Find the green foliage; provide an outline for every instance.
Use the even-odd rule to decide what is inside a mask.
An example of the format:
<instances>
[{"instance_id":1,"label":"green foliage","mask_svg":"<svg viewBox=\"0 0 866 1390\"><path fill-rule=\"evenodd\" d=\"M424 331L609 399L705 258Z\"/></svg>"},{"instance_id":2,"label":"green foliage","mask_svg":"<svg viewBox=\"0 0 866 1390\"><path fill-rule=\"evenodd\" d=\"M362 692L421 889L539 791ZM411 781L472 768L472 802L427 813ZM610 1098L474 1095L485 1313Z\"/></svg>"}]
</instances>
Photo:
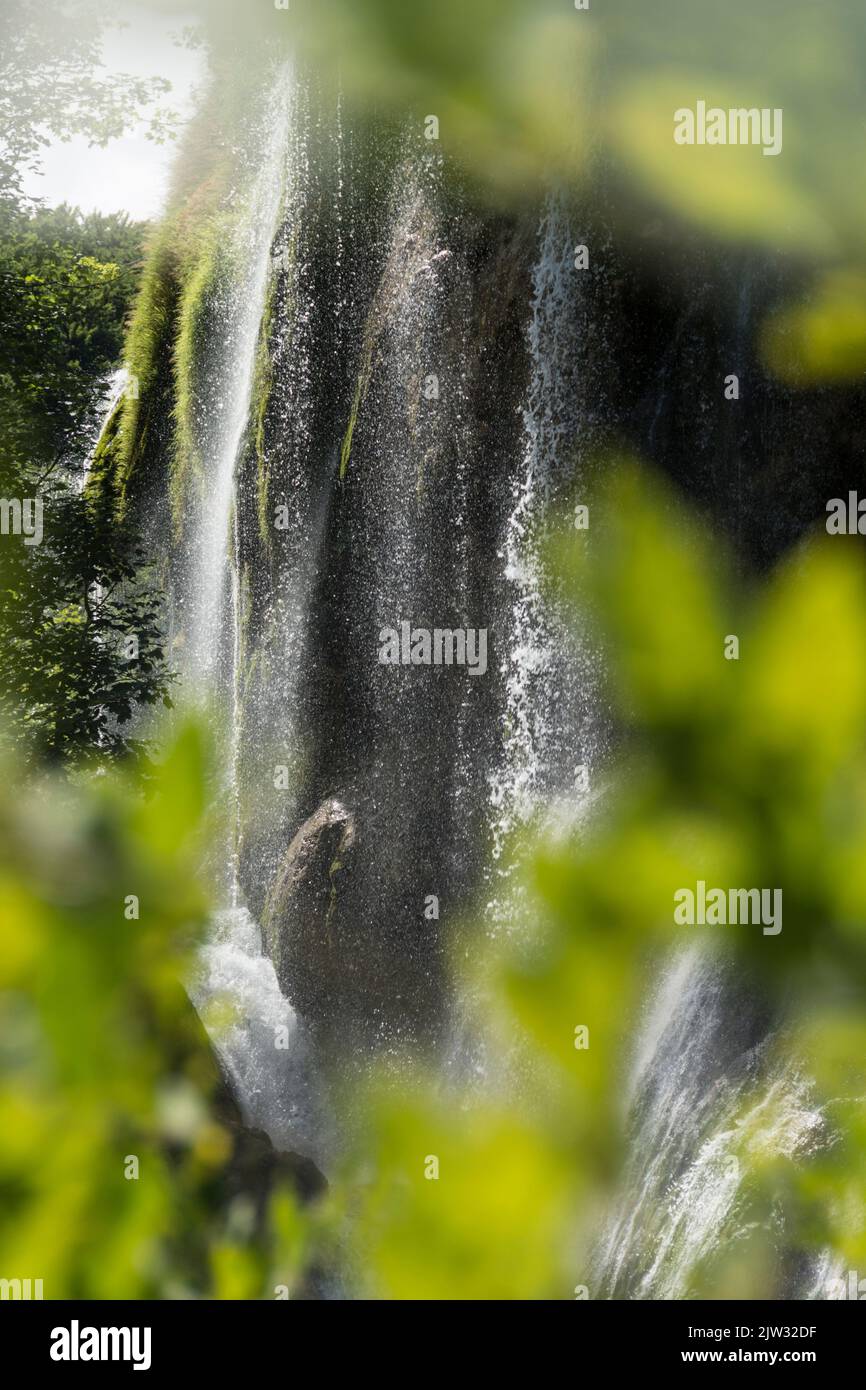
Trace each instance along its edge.
<instances>
[{"instance_id":1,"label":"green foliage","mask_svg":"<svg viewBox=\"0 0 866 1390\"><path fill-rule=\"evenodd\" d=\"M362 1295L407 1299L526 1299L561 1296L569 1286L576 1171L565 1148L530 1115L520 1115L516 1108L476 1105L467 1110L452 1097L444 1099L418 1075L410 1091L373 1093L368 1114L374 1141L364 1159L374 1175L353 1194L362 1209L357 1251ZM439 1162L438 1177L430 1164Z\"/></svg>"},{"instance_id":2,"label":"green foliage","mask_svg":"<svg viewBox=\"0 0 866 1390\"><path fill-rule=\"evenodd\" d=\"M581 831L516 847L513 887L523 929L513 936L489 936L467 925L454 949L454 977L490 1056L507 1060L482 1086L449 1084L407 1061L371 1077L351 1106L364 1119L326 1205L304 1214L286 1194L273 1200L265 1227L216 1200L230 1142L205 1101L216 1083L192 1015L177 990L206 910L193 873L204 802L201 747L188 732L159 773L157 794L144 800L110 778L65 792L46 784L15 787L4 805L0 892L5 918L17 922L1 953L3 1042L10 1064L1 1097L3 1183L16 1197L0 1226L3 1268L48 1279L53 1290L88 1296L268 1296L269 1282L296 1285L310 1261L334 1259L336 1230L358 1293L392 1298L571 1298L577 1286L592 1288L592 1249L616 1194L623 1163L622 1073L649 973L677 946L701 942L784 1011L778 1059L810 1076L826 1117L825 1141L810 1154L780 1153L766 1142L780 1101L770 1065L745 1096L737 1146L746 1172L740 1215L750 1234L689 1271L691 1296L771 1296L780 1276L775 1244L780 1212L791 1250L834 1249L854 1267L866 1254L862 1168L864 1071L866 763L866 574L848 542L809 543L759 590L734 597L699 523L632 468L621 468L593 504L594 530L561 545L555 567L582 616L608 644L614 694L625 731L626 774L612 769L601 810ZM780 886L784 896L783 932L768 938L756 927L682 927L673 921L673 892L698 880ZM147 1181L126 1182L122 1160L134 1152L146 1167ZM141 922L126 922L121 906L130 891L141 898ZM724 638L735 630L742 640L739 662L724 660ZM653 601L643 601L651 555ZM574 1046L579 1027L588 1029L588 1048Z\"/></svg>"},{"instance_id":3,"label":"green foliage","mask_svg":"<svg viewBox=\"0 0 866 1390\"><path fill-rule=\"evenodd\" d=\"M467 6L462 0L429 0L408 6L395 0L341 0L280 11L266 5L248 14L241 32L235 0L202 0L198 7L210 47L212 65L229 100L237 99L260 74L264 55L286 50L307 58L319 79L341 89L356 113L374 110L413 124L421 142L427 116L439 119L439 148L482 197L517 206L559 182L604 201L605 211L627 235L660 215L665 241L676 243L691 226L712 244L740 244L786 258L790 276L786 299L767 325L766 360L770 369L799 384L851 381L861 375L866 335L863 251L866 240L866 197L861 180L850 177L862 154L866 20L857 0L734 0L723 6L704 0L618 0L578 12L568 0L487 0ZM783 153L766 158L756 146L679 147L673 140L673 112L702 100L711 106L783 110ZM163 0L163 7L188 15L187 0Z\"/></svg>"},{"instance_id":4,"label":"green foliage","mask_svg":"<svg viewBox=\"0 0 866 1390\"><path fill-rule=\"evenodd\" d=\"M785 379L804 383L857 380L866 354L866 294L863 287L866 201L862 180L851 177L862 155L866 18L856 0L734 0L722 6L706 0L619 0L578 11L560 0L510 0L507 4L433 0L406 6L395 0L339 1L297 19L292 31L307 42L318 66L336 71L360 105L387 103L421 130L428 113L439 117L441 148L468 170L479 192L513 203L553 181L583 183L587 199L597 195L596 174L601 174L606 211L627 231L645 225L642 204L663 215L666 240L677 241L689 224L711 242L744 244L787 256L794 274L789 300L768 325L767 363ZM783 151L766 158L756 146L679 146L673 140L673 113L700 100L710 106L783 110Z\"/></svg>"},{"instance_id":5,"label":"green foliage","mask_svg":"<svg viewBox=\"0 0 866 1390\"><path fill-rule=\"evenodd\" d=\"M209 754L198 730L189 726L171 744L147 799L116 774L78 784L25 780L7 759L0 808L0 917L8 927L0 939L0 1190L0 1265L5 1277L42 1278L45 1298L273 1297L276 1284L294 1285L303 1268L304 1238L290 1192L238 1192L230 1177L240 1131L214 1057L183 988L208 914L208 902L198 879ZM139 900L137 919L125 910L131 894ZM255 1217L252 1202L264 1200L263 1214ZM137 1179L128 1160L138 1159Z\"/></svg>"},{"instance_id":6,"label":"green foliage","mask_svg":"<svg viewBox=\"0 0 866 1390\"><path fill-rule=\"evenodd\" d=\"M866 276L859 268L825 271L799 303L786 304L769 317L762 334L763 355L771 370L781 379L797 387L858 381L866 371Z\"/></svg>"},{"instance_id":7,"label":"green foliage","mask_svg":"<svg viewBox=\"0 0 866 1390\"><path fill-rule=\"evenodd\" d=\"M354 98L367 106L387 101L402 117L411 111L421 131L429 114L438 117L442 143L463 161L486 194L518 202L549 173L579 177L586 169L587 143L575 138L575 130L585 126L592 87L592 65L598 54L596 25L552 0L482 0L468 7L459 0L427 0L409 7L392 0L375 0L362 8L342 0L317 10L301 30L316 63L338 72Z\"/></svg>"},{"instance_id":8,"label":"green foliage","mask_svg":"<svg viewBox=\"0 0 866 1390\"><path fill-rule=\"evenodd\" d=\"M102 383L121 358L126 313L136 286L143 231L121 214L109 217L63 208L29 214L5 209L0 220L0 280L4 289L0 314L0 480L4 497L38 498L44 511L42 543L26 546L19 535L4 535L0 544L0 637L5 657L0 677L1 739L58 764L101 762L146 752L143 740L126 732L137 708L168 700L169 677L165 663L156 589L142 582L143 553L129 522L117 519L111 490L83 490L78 482L93 444ZM117 411L99 458L97 477L116 441L122 417Z\"/></svg>"},{"instance_id":9,"label":"green foliage","mask_svg":"<svg viewBox=\"0 0 866 1390\"><path fill-rule=\"evenodd\" d=\"M620 1099L628 1045L650 973L684 941L718 954L782 1013L778 1061L811 1077L826 1118L826 1141L809 1154L781 1154L766 1144L754 1113L774 1114L773 1068L754 1080L738 1123L749 1245L725 1246L689 1274L692 1296L778 1292L774 1223L780 1214L792 1253L831 1247L851 1266L866 1261L864 1088L866 959L866 587L854 540L809 542L755 593L735 589L714 542L668 493L623 467L593 507L593 531L559 549L552 568L608 653L611 706L621 722L621 764L610 769L599 814L572 835L517 846L511 883L524 930L503 939L467 927L454 950L454 980L502 1073L482 1087L447 1084L410 1063L371 1078L354 1102L365 1122L326 1212L305 1216L278 1194L264 1230L242 1206L226 1211L219 1194L232 1140L208 1102L219 1088L212 1058L180 989L207 907L194 879L203 800L202 751L191 732L172 751L147 801L113 774L76 787L29 783L8 767L1 810L0 909L15 926L0 946L0 1042L7 1065L0 1096L0 1261L5 1272L46 1278L48 1296L260 1296L269 1281L294 1284L311 1250L341 1225L358 1291L392 1298L566 1298L591 1279L592 1249L621 1182L624 1150ZM627 0L581 13L554 1L371 3L319 6L296 27L322 69L339 70L349 99L417 117L438 116L442 143L485 194L514 203L557 180L588 185L598 168L614 172L611 214L631 226L635 207L658 209L672 238L688 223L717 245L732 241L783 254L804 294L771 315L761 339L769 368L796 386L859 379L866 361L865 194L858 179L866 38L862 8L843 0L700 5L691 0ZM166 696L157 604L142 590L134 537L116 518L142 490L171 419L176 521L196 474L196 375L224 250L225 140L260 70L249 56L287 17L264 6L228 91L239 109L200 122L177 188L186 200L154 237L126 348L141 398L124 402L105 433L88 494L48 482L45 546L4 545L0 625L7 738L64 764L114 761L142 748L122 732L135 708ZM122 326L136 278L141 232L121 220L16 211L22 170L37 163L44 132L115 136L154 94L154 85L92 79L101 25L86 5L55 10L18 0L4 11L0 65L1 365L4 490L23 492L86 457L96 384L119 359ZM766 159L757 148L681 148L672 141L673 110L702 98L710 104L783 108L785 153ZM782 887L784 930L675 926L673 894L697 881ZM235 72L236 5L206 6L217 70ZM139 636L139 664L118 661L117 637ZM148 1180L126 1182L123 1156L139 1154ZM141 922L122 917L128 892L141 896ZM723 659L727 634L740 636L740 660ZM342 446L341 477L350 457L354 411Z\"/></svg>"},{"instance_id":10,"label":"green foliage","mask_svg":"<svg viewBox=\"0 0 866 1390\"><path fill-rule=\"evenodd\" d=\"M155 586L143 584L144 553L131 527L70 490L56 487L44 490L44 536L41 545L26 548L17 536L3 537L2 600L0 607L0 644L7 655L0 676L1 743L24 746L30 756L67 766L111 761L132 755L146 763L147 744L127 731L134 714L157 703L168 705L170 677L164 657L161 598Z\"/></svg>"},{"instance_id":11,"label":"green foliage","mask_svg":"<svg viewBox=\"0 0 866 1390\"><path fill-rule=\"evenodd\" d=\"M122 215L87 214L64 206L30 213L4 210L0 216L0 477L6 489L20 486L22 473L29 482L61 462L67 467L81 467L93 432L99 385L117 365L122 353L125 319L137 282L142 253L143 228Z\"/></svg>"}]
</instances>

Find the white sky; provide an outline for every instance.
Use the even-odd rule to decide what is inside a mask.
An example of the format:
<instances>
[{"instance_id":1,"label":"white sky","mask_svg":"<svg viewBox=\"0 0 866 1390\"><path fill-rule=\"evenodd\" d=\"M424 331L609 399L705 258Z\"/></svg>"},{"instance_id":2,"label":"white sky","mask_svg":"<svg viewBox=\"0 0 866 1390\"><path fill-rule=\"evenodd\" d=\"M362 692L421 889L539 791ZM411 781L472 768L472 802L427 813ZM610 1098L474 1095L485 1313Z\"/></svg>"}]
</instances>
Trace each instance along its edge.
<instances>
[{"instance_id":1,"label":"white sky","mask_svg":"<svg viewBox=\"0 0 866 1390\"><path fill-rule=\"evenodd\" d=\"M96 210L104 212L127 211L138 220L152 218L160 214L167 189L169 172L178 141L157 145L140 133L132 132L102 148L90 147L84 137L52 144L43 151L41 175L28 175L24 182L26 193L42 198L51 206L65 201L86 211ZM143 3L127 10L128 28L106 32L103 52L107 70L167 78L173 86L161 103L184 116L191 114L193 90L204 74L204 54L176 46L173 40L193 17L151 11Z\"/></svg>"}]
</instances>

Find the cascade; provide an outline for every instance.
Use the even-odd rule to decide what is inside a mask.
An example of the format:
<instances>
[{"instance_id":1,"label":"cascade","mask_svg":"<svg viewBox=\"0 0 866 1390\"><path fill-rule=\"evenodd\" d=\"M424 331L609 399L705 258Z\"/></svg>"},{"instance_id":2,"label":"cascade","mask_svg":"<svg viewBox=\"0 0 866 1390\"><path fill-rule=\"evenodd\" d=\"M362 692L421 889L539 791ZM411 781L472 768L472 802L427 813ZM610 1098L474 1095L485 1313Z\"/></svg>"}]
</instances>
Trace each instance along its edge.
<instances>
[{"instance_id":1,"label":"cascade","mask_svg":"<svg viewBox=\"0 0 866 1390\"><path fill-rule=\"evenodd\" d=\"M129 386L129 378L126 369L122 367L111 374L103 384L102 390L98 394L98 407L96 411L93 427L88 440L88 452L85 466L78 480L80 490L85 487L97 449L115 409L122 396Z\"/></svg>"},{"instance_id":2,"label":"cascade","mask_svg":"<svg viewBox=\"0 0 866 1390\"><path fill-rule=\"evenodd\" d=\"M190 578L189 650L188 669L197 679L212 687L218 679L224 609L231 594L231 566L228 549L236 466L249 415L257 349L267 295L272 248L283 191L291 87L290 70L281 67L274 81L259 124L260 151L249 188L241 189L235 201L241 208L226 255L231 272L222 277L214 305L220 333L206 348L207 359L198 376L203 385L198 418L204 422L200 443L203 460L202 497L194 568Z\"/></svg>"},{"instance_id":3,"label":"cascade","mask_svg":"<svg viewBox=\"0 0 866 1390\"><path fill-rule=\"evenodd\" d=\"M524 343L528 367L515 450L502 465L508 504L490 526L495 546L488 587L477 583L476 409L478 385L472 345L473 285L468 253L442 192L439 160L404 143L390 158L390 178L372 231L358 229L341 107L322 121L307 87L282 72L266 101L261 155L252 170L217 299L219 334L205 349L204 496L187 587L189 669L225 713L232 826L222 902L191 989L249 1121L275 1142L325 1163L338 1147L321 1077L318 1027L289 1004L283 979L262 947L259 910L295 835L326 807L343 816L369 859L355 880L349 976L360 960L358 995L382 1046L406 1032L405 1015L418 1004L442 1013L437 938L419 929L423 903L472 878L471 836L486 826L490 855L480 870L491 930L519 931L521 914L505 865L511 836L538 816L572 830L591 812L607 738L597 698L600 659L585 635L574 636L545 575L545 546L562 505L580 503L590 431L602 406L592 396L593 309L574 259L574 214L560 194L548 196L538 228ZM618 1204L598 1243L597 1284L610 1297L686 1297L701 1261L722 1241L736 1239L742 1176L737 1160L744 1124L767 1151L797 1156L821 1140L823 1124L804 1078L771 1071L767 1021L697 952L670 961L637 1038L628 1105L629 1158ZM378 661L381 633L488 630L499 678L492 711L485 681L427 663ZM446 1020L443 1070L495 1084L481 1041L465 1038L460 1016ZM251 446L260 354L268 358L267 428ZM482 723L504 731L489 756L476 757L472 735ZM365 992L371 984L398 997L397 1024ZM329 864L330 909L342 890L338 853ZM350 1037L357 996L333 1006ZM330 183L312 168L323 148L329 152ZM273 766L289 769L275 797Z\"/></svg>"},{"instance_id":4,"label":"cascade","mask_svg":"<svg viewBox=\"0 0 866 1390\"><path fill-rule=\"evenodd\" d=\"M739 1202L751 1155L800 1157L823 1140L824 1119L812 1100L808 1079L792 1071L775 1067L768 1061L774 1034L749 994L698 946L676 956L663 970L637 1034L625 1102L628 1158L619 1204L599 1244L596 1278L604 1296L614 1298L687 1299L702 1260L746 1233L739 1220Z\"/></svg>"},{"instance_id":5,"label":"cascade","mask_svg":"<svg viewBox=\"0 0 866 1390\"><path fill-rule=\"evenodd\" d=\"M501 866L509 837L543 811L551 822L558 820L563 827L579 818L590 801L592 768L601 750L601 735L595 710L596 657L578 641L545 584L544 548L555 512L583 480L581 467L588 350L580 331L588 318L573 260L576 238L564 197L549 194L538 230L538 257L532 271L532 297L528 336L531 373L527 397L522 409L523 455L511 485L512 503L500 552L506 597L506 649L501 659L504 680L503 751L489 778L490 821L494 869L488 914L492 922L504 926L517 914L505 882L509 872Z\"/></svg>"}]
</instances>

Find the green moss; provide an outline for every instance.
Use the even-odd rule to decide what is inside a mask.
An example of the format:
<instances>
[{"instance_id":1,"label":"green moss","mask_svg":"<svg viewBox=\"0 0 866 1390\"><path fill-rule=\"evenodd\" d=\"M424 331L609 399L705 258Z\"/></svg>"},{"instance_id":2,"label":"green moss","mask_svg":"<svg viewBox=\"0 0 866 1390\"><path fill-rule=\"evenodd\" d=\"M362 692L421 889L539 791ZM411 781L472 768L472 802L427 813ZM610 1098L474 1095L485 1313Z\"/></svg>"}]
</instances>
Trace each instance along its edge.
<instances>
[{"instance_id":1,"label":"green moss","mask_svg":"<svg viewBox=\"0 0 866 1390\"><path fill-rule=\"evenodd\" d=\"M120 513L142 507L154 493L165 495L172 485L178 466L183 474L190 460L189 437L184 431L189 419L191 347L195 310L204 293L215 235L215 223L230 180L230 160L225 151L225 143L213 138L220 125L224 92L215 84L188 131L180 163L175 171L171 210L155 230L146 249L145 267L128 328L124 360L131 380L115 426L102 447L92 487L110 492ZM179 515L175 507L175 524L179 530Z\"/></svg>"},{"instance_id":2,"label":"green moss","mask_svg":"<svg viewBox=\"0 0 866 1390\"><path fill-rule=\"evenodd\" d=\"M127 511L144 460L148 457L155 413L164 406L165 374L160 372L160 364L169 350L173 320L173 275L164 233L160 233L151 245L128 332L125 357L129 378L127 390L107 423L95 452L88 488L95 501L110 499L120 513Z\"/></svg>"},{"instance_id":3,"label":"green moss","mask_svg":"<svg viewBox=\"0 0 866 1390\"><path fill-rule=\"evenodd\" d=\"M213 233L211 219L199 224L189 206L163 223L152 241L128 331L125 358L130 384L100 443L94 463L93 489L111 494L121 515L142 502L152 488L170 487L177 522L178 472L184 479L191 457L190 407L196 345L201 343L200 313L211 279Z\"/></svg>"},{"instance_id":4,"label":"green moss","mask_svg":"<svg viewBox=\"0 0 866 1390\"><path fill-rule=\"evenodd\" d=\"M204 469L196 418L199 381L207 345L209 313L215 291L223 271L218 221L211 221L200 235L198 255L187 276L179 298L173 353L175 395L173 415L174 433L170 487L172 516L176 535L180 535L191 485L203 483Z\"/></svg>"},{"instance_id":5,"label":"green moss","mask_svg":"<svg viewBox=\"0 0 866 1390\"><path fill-rule=\"evenodd\" d=\"M123 421L127 403L126 396L121 396L108 417L96 446L86 482L86 493L96 502L108 502L116 509L118 501L117 484L120 475L120 465L124 444Z\"/></svg>"},{"instance_id":6,"label":"green moss","mask_svg":"<svg viewBox=\"0 0 866 1390\"><path fill-rule=\"evenodd\" d=\"M366 336L362 360L362 366L357 381L347 429L342 443L339 475L341 483L345 478L350 461L353 438L360 410L367 393L372 375L376 334L371 330Z\"/></svg>"}]
</instances>

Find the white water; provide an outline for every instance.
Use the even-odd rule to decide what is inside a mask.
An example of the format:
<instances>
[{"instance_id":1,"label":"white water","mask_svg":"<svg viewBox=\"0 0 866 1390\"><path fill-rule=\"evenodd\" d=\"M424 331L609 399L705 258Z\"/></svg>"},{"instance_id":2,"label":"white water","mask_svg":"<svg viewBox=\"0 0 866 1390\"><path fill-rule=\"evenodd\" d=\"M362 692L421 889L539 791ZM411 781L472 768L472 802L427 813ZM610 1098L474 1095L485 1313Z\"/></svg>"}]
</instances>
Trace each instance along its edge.
<instances>
[{"instance_id":1,"label":"white water","mask_svg":"<svg viewBox=\"0 0 866 1390\"><path fill-rule=\"evenodd\" d=\"M277 229L284 184L292 89L290 69L282 68L275 79L261 124L261 154L250 188L242 190L237 201L244 210L236 225L228 254L233 273L223 278L218 311L221 335L209 351L206 409L212 417L207 429L219 441L215 457L204 460L206 475L200 532L197 571L193 578L193 607L190 624L190 672L206 686L212 683L219 654L233 566L229 562L229 536L236 469L240 447L248 424L257 351L271 267L271 249ZM231 606L236 609L236 594Z\"/></svg>"},{"instance_id":2,"label":"white water","mask_svg":"<svg viewBox=\"0 0 866 1390\"><path fill-rule=\"evenodd\" d=\"M575 238L560 197L549 197L539 230L540 251L533 273L533 301L528 337L532 368L528 399L523 411L524 451L521 469L513 484L513 502L501 554L509 597L507 649L501 666L505 681L505 739L502 760L490 777L493 859L499 861L514 830L527 824L556 792L560 806L567 801L569 819L578 814L584 795L578 781L580 765L592 774L587 756L577 757L569 705L580 677L572 661L567 627L545 590L543 551L557 482L567 470L573 478L576 446L580 436L580 399L578 384L581 357L578 273L573 264ZM573 758L573 768L563 768L562 753Z\"/></svg>"},{"instance_id":3,"label":"white water","mask_svg":"<svg viewBox=\"0 0 866 1390\"><path fill-rule=\"evenodd\" d=\"M755 1155L801 1156L823 1138L823 1122L805 1079L790 1071L770 1071L767 1059L772 1041L743 1004L742 1018L719 968L695 951L676 956L664 973L638 1033L622 1118L628 1133L628 1158L619 1196L597 1252L596 1284L602 1296L673 1300L693 1296L701 1263L737 1236L743 1181ZM525 447L503 545L504 576L510 592L508 645L504 660L506 734L502 759L489 781L494 862L501 858L514 831L541 817L548 833L571 830L593 809L599 740L586 716L597 677L593 652L569 643L567 627L545 581L543 550L560 478L579 479L582 415L580 380L582 357L579 275L572 262L576 239L560 199L550 198L541 222L529 334L532 373L523 420ZM513 883L494 881L487 915L495 929L517 929L524 916ZM585 782L570 786L569 754L579 747L572 760L586 769ZM492 1075L491 1058L485 1058L481 1068L488 1083ZM582 701L573 698L574 686L582 687Z\"/></svg>"},{"instance_id":4,"label":"white water","mask_svg":"<svg viewBox=\"0 0 866 1390\"><path fill-rule=\"evenodd\" d=\"M737 1026L714 968L695 954L673 960L647 1013L638 1041L629 1090L630 1159L620 1201L599 1251L599 1284L608 1295L641 1298L688 1298L703 1259L737 1235L744 1155L756 1149L796 1157L819 1140L823 1124L802 1077L762 1072L766 1047L728 1049L726 1065L711 1065L725 1035ZM529 335L532 380L523 414L524 449L501 553L508 602L509 638L504 663L506 733L502 761L489 780L494 862L500 860L513 832L552 807L568 826L587 809L591 795L573 782L579 764L593 776L594 743L575 739L570 685L592 690L591 654L575 663L560 616L545 590L543 547L559 478L573 473L580 431L578 274L573 267L574 236L561 201L551 198L541 222ZM221 306L225 338L214 355L220 436L202 527L201 560L194 584L193 667L210 677L227 632L231 639L231 781L236 786L240 636L236 544L231 527L237 459L248 421L258 340L268 289L271 249L286 189L289 107L282 88L272 96L274 115L235 253L247 270ZM277 1147L303 1152L320 1161L331 1145L307 1038L297 1017L281 994L257 925L238 901L233 845L230 908L218 914L192 990L248 1123L265 1130ZM410 183L396 207L381 311L392 349L389 409L403 411L406 377L433 358L444 248L423 186ZM390 457L387 418L379 422L382 468L372 485L382 496L370 499L389 542L375 547L382 620L412 606L411 578L418 547L414 472L407 477L406 460ZM295 359L293 396L299 462L304 446L304 419L296 413L312 363L304 357L303 315L312 311L297 292L299 322L282 328ZM307 582L295 581L277 601L288 654L297 654L306 618ZM312 554L318 553L325 515L306 501L295 518L299 530L311 523ZM292 720L292 688L278 690L287 722ZM426 426L434 440L441 429L432 412ZM507 915L508 905L497 894L495 919ZM563 767L562 750L576 749L572 765Z\"/></svg>"},{"instance_id":5,"label":"white water","mask_svg":"<svg viewBox=\"0 0 866 1390\"><path fill-rule=\"evenodd\" d=\"M369 506L367 522L371 555L374 614L370 626L390 625L400 617L410 617L424 597L427 539L423 528L420 496L424 486L424 470L436 466L449 420L447 413L455 383L442 384L446 400L419 403L418 433L425 447L405 442L408 400L420 389L417 381L437 366L437 324L443 305L441 274L452 254L442 241L436 199L436 169L425 174L410 157L401 165L392 197L387 253L372 312L376 330L375 352L383 360L377 397L374 421L376 466L367 479ZM384 695L383 719L391 719L392 696Z\"/></svg>"},{"instance_id":6,"label":"white water","mask_svg":"<svg viewBox=\"0 0 866 1390\"><path fill-rule=\"evenodd\" d=\"M756 1157L801 1157L823 1139L823 1117L811 1098L809 1082L791 1069L770 1070L767 1057L773 1039L750 1019L747 1004L740 1010L719 966L695 948L674 958L661 978L638 1035L626 1097L629 1157L618 1205L600 1246L597 1277L603 1296L643 1299L681 1299L693 1296L702 1261L738 1238L742 1183Z\"/></svg>"},{"instance_id":7,"label":"white water","mask_svg":"<svg viewBox=\"0 0 866 1390\"><path fill-rule=\"evenodd\" d=\"M190 988L191 996L225 1067L247 1124L266 1131L277 1148L291 1150L320 1161L327 1148L326 1125L320 1106L314 1066L303 1025L281 993L271 960L262 953L260 929L245 908L232 908L216 914L209 939L200 956L198 973Z\"/></svg>"}]
</instances>

